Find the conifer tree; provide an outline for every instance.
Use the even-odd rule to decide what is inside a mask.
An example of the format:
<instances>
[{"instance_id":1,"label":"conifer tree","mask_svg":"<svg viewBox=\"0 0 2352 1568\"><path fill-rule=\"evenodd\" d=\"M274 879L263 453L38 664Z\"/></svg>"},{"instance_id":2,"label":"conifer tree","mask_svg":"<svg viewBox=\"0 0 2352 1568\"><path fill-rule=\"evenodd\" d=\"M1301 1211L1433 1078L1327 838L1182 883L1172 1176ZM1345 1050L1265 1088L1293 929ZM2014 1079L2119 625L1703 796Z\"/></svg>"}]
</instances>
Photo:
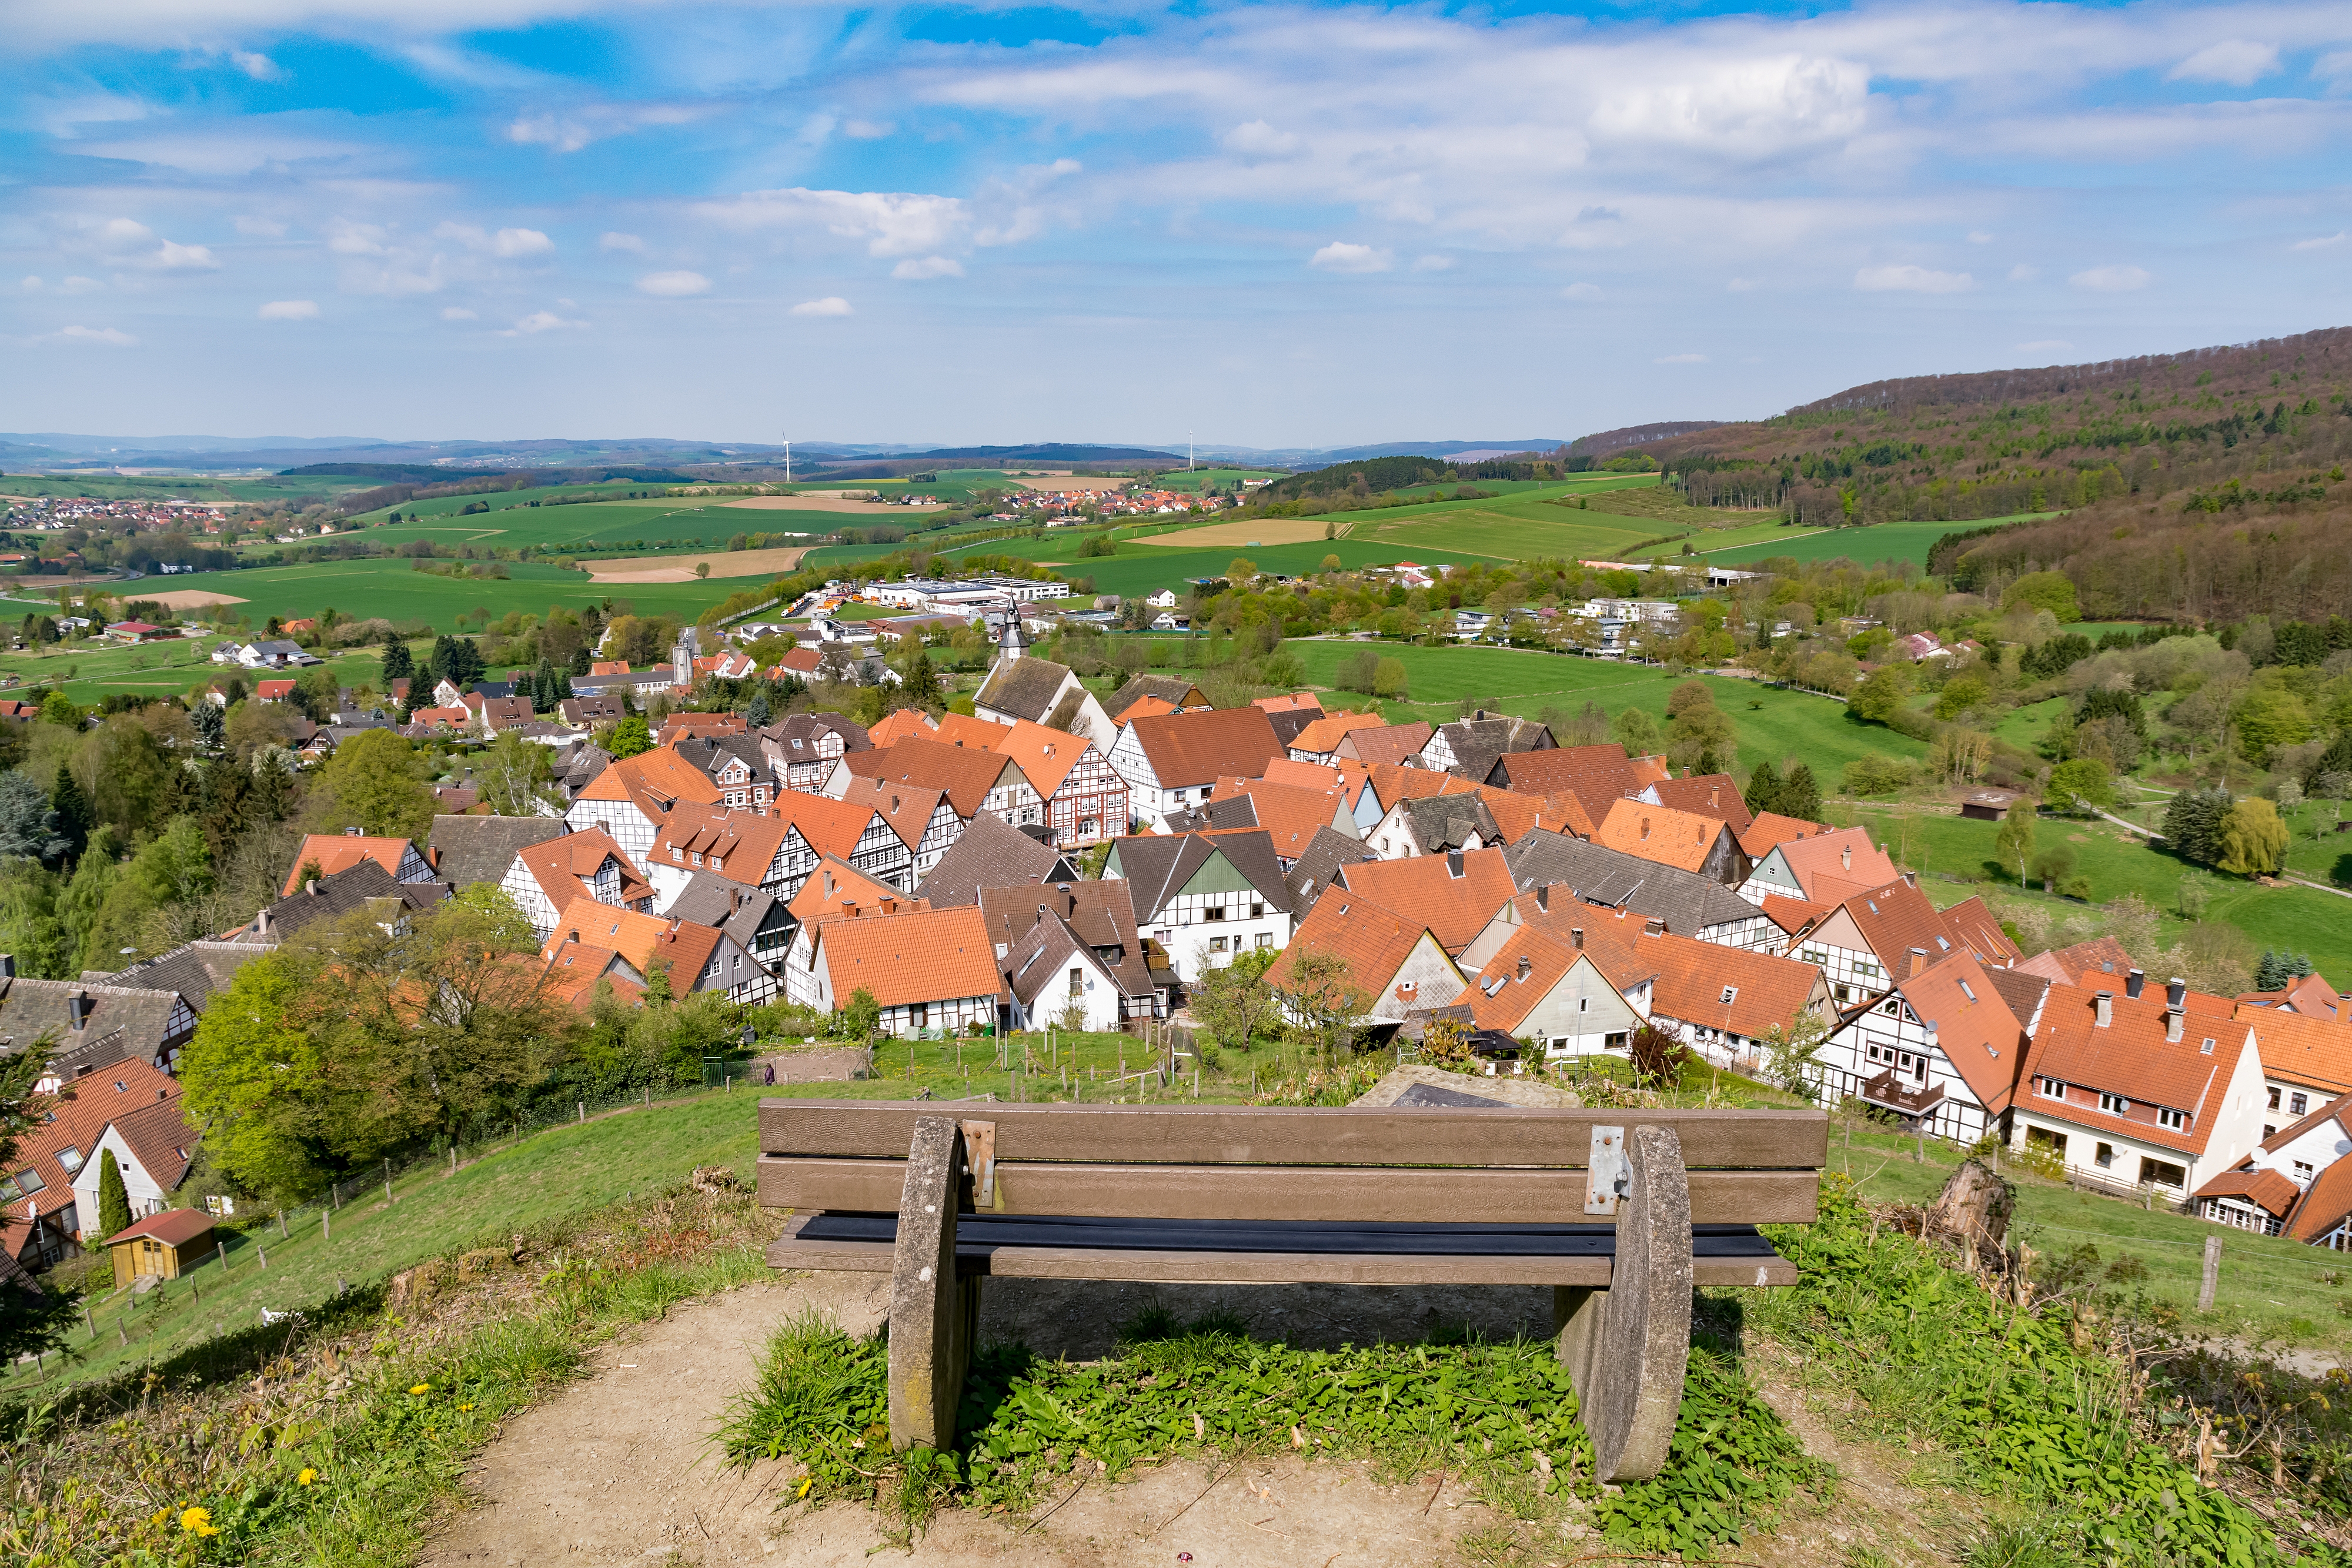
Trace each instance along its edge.
<instances>
[{"instance_id":1,"label":"conifer tree","mask_svg":"<svg viewBox=\"0 0 2352 1568\"><path fill-rule=\"evenodd\" d=\"M95 821L94 814L86 797L65 763L60 762L58 768L50 800L51 810L56 812L58 830L68 841L68 859L78 859L83 852Z\"/></svg>"},{"instance_id":2,"label":"conifer tree","mask_svg":"<svg viewBox=\"0 0 2352 1568\"><path fill-rule=\"evenodd\" d=\"M126 1188L115 1155L110 1149L101 1154L99 1198L100 1232L103 1237L110 1237L127 1228L131 1222Z\"/></svg>"}]
</instances>

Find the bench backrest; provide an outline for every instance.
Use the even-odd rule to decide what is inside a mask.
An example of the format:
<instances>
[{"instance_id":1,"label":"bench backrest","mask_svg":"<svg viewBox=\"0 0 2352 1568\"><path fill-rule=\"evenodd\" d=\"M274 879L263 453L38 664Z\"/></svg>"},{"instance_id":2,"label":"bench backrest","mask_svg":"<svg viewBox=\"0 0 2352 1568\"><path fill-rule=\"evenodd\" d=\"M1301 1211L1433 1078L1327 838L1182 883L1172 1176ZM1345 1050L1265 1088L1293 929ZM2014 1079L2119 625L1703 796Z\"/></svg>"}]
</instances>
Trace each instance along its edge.
<instances>
[{"instance_id":1,"label":"bench backrest","mask_svg":"<svg viewBox=\"0 0 2352 1568\"><path fill-rule=\"evenodd\" d=\"M1596 1128L1672 1127L1680 1141L1695 1223L1807 1223L1817 1216L1819 1172L1827 1156L1827 1118L1821 1111L1156 1106L763 1099L760 1111L759 1193L762 1204L803 1211L897 1211L916 1118L944 1115L965 1122L971 1166L965 1200L986 1211L1072 1217L1487 1224L1585 1220Z\"/></svg>"}]
</instances>

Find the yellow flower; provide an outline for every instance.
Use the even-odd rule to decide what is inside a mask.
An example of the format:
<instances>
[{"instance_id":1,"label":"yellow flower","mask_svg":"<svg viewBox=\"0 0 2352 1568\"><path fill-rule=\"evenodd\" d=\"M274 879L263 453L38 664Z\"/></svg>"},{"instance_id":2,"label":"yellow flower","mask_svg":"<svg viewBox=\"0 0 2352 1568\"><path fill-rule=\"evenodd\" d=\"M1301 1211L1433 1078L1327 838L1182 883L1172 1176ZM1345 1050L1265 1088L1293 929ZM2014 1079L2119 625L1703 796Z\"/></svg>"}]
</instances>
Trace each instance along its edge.
<instances>
[{"instance_id":1,"label":"yellow flower","mask_svg":"<svg viewBox=\"0 0 2352 1568\"><path fill-rule=\"evenodd\" d=\"M429 1392L431 1385L427 1383L420 1383L408 1389L409 1394L413 1396L421 1396Z\"/></svg>"},{"instance_id":2,"label":"yellow flower","mask_svg":"<svg viewBox=\"0 0 2352 1568\"><path fill-rule=\"evenodd\" d=\"M211 1516L207 1509L201 1507L190 1507L181 1513L181 1523L184 1531L203 1537L217 1536L221 1531L211 1523Z\"/></svg>"},{"instance_id":3,"label":"yellow flower","mask_svg":"<svg viewBox=\"0 0 2352 1568\"><path fill-rule=\"evenodd\" d=\"M461 1412L469 1412L476 1406L471 1403L465 1403L457 1406L457 1408Z\"/></svg>"},{"instance_id":4,"label":"yellow flower","mask_svg":"<svg viewBox=\"0 0 2352 1568\"><path fill-rule=\"evenodd\" d=\"M309 1487L317 1480L318 1473L313 1468L304 1468L298 1475L297 1480L299 1486Z\"/></svg>"},{"instance_id":5,"label":"yellow flower","mask_svg":"<svg viewBox=\"0 0 2352 1568\"><path fill-rule=\"evenodd\" d=\"M800 1482L796 1494L796 1498L805 1498L813 1486L813 1477L803 1477Z\"/></svg>"}]
</instances>

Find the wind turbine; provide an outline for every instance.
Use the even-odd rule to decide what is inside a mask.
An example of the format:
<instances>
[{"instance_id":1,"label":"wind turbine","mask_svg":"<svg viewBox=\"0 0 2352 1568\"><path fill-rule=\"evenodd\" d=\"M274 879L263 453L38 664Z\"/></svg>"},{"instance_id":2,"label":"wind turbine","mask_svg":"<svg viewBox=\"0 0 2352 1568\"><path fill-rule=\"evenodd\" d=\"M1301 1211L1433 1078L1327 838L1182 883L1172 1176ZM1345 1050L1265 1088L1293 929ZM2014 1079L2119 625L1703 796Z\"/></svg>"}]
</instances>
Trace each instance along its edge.
<instances>
[{"instance_id":1,"label":"wind turbine","mask_svg":"<svg viewBox=\"0 0 2352 1568\"><path fill-rule=\"evenodd\" d=\"M788 486L792 484L792 471L791 444L788 433L780 432L782 437L785 455L786 481Z\"/></svg>"}]
</instances>

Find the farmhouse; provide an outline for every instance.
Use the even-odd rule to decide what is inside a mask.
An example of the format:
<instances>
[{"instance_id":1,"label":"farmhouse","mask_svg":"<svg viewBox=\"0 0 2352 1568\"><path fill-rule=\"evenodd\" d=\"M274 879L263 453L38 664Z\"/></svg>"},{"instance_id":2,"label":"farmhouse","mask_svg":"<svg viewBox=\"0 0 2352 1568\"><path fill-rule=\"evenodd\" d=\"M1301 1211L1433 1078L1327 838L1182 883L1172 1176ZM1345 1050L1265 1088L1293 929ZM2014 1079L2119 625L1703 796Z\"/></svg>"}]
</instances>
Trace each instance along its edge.
<instances>
[{"instance_id":1,"label":"farmhouse","mask_svg":"<svg viewBox=\"0 0 2352 1568\"><path fill-rule=\"evenodd\" d=\"M829 1011L845 1007L860 990L871 996L881 1009L880 1029L890 1035L951 1034L1001 1026L1010 1011L1011 995L999 970L979 908L962 907L854 918L828 918L816 926L813 950L816 1008Z\"/></svg>"},{"instance_id":2,"label":"farmhouse","mask_svg":"<svg viewBox=\"0 0 2352 1568\"><path fill-rule=\"evenodd\" d=\"M1834 1099L1852 1097L1965 1145L2006 1129L2028 1043L2048 998L2049 982L2041 977L1983 964L1968 952L1957 952L1930 966L1919 953L1910 956L1917 969L1906 973L1887 993L1843 1010L1808 1074Z\"/></svg>"},{"instance_id":3,"label":"farmhouse","mask_svg":"<svg viewBox=\"0 0 2352 1568\"><path fill-rule=\"evenodd\" d=\"M1267 971L1267 982L1279 993L1292 980L1301 955L1310 951L1346 959L1349 981L1361 996L1360 1019L1400 1021L1414 1010L1451 1006L1468 989L1468 979L1425 925L1342 890L1318 902L1299 926L1293 940Z\"/></svg>"},{"instance_id":4,"label":"farmhouse","mask_svg":"<svg viewBox=\"0 0 2352 1568\"><path fill-rule=\"evenodd\" d=\"M656 889L626 858L616 841L599 828L527 844L514 853L499 884L527 917L543 944L564 910L583 896L613 907L651 913Z\"/></svg>"},{"instance_id":5,"label":"farmhouse","mask_svg":"<svg viewBox=\"0 0 2352 1568\"><path fill-rule=\"evenodd\" d=\"M574 799L564 815L574 833L600 827L614 839L629 857L642 866L652 852L661 824L677 806L719 805L722 795L708 776L672 750L658 748L606 766Z\"/></svg>"},{"instance_id":6,"label":"farmhouse","mask_svg":"<svg viewBox=\"0 0 2352 1568\"><path fill-rule=\"evenodd\" d=\"M1188 961L1198 973L1208 967L1222 967L1241 951L1287 946L1294 926L1287 896L1270 840L1261 830L1219 833L1125 837L1114 841L1101 875L1129 881L1137 922L1168 955L1171 972L1180 976Z\"/></svg>"},{"instance_id":7,"label":"farmhouse","mask_svg":"<svg viewBox=\"0 0 2352 1568\"><path fill-rule=\"evenodd\" d=\"M1132 811L1139 820L1159 819L1209 799L1220 777L1262 778L1268 761L1287 756L1265 715L1255 706L1231 709L1191 711L1139 718L1121 728L1108 756L1112 767L1128 783Z\"/></svg>"}]
</instances>

